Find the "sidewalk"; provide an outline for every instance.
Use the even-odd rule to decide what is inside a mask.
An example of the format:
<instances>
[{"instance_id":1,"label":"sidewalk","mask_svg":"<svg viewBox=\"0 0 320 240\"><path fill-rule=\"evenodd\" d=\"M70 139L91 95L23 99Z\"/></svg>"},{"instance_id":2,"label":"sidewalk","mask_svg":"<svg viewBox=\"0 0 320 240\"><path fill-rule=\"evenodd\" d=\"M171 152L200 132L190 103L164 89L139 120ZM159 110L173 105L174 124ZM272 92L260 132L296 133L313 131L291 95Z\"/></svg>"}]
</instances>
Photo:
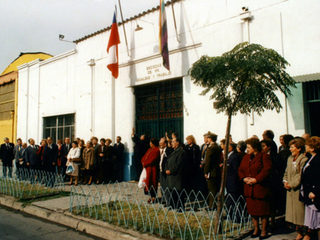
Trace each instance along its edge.
<instances>
[{"instance_id":1,"label":"sidewalk","mask_svg":"<svg viewBox=\"0 0 320 240\"><path fill-rule=\"evenodd\" d=\"M0 204L44 219L70 227L80 231L84 231L89 234L105 239L119 240L126 239L138 239L145 240L149 239L151 240L162 239L152 235L140 233L141 232L116 226L103 221L83 217L79 215L74 215L69 212L70 206L70 197L64 197L48 200L40 201L36 201L31 204L24 207L23 203L17 201L17 199L9 196L0 195ZM111 197L124 190L116 187L112 184L108 185L97 185L89 187L87 186L81 186L81 190L77 186L77 190L81 191L85 195L90 194L95 195L96 192L101 191L107 198ZM294 239L297 233L293 232L286 232L284 218L278 220L278 229L267 239L274 240L279 240ZM139 192L128 192L127 197L131 199L138 197ZM132 182L127 183L127 189L133 189L137 183ZM72 187L65 184L65 191L70 192ZM246 239L250 239L250 235L247 233L245 237L243 234L242 238ZM76 206L75 201L72 207ZM147 201L148 196L145 196Z\"/></svg>"},{"instance_id":2,"label":"sidewalk","mask_svg":"<svg viewBox=\"0 0 320 240\"><path fill-rule=\"evenodd\" d=\"M63 197L49 200L34 202L30 205L25 206L15 198L10 196L2 195L0 193L0 204L14 209L23 212L57 223L73 228L76 230L85 232L92 235L105 239L116 240L120 240L125 239L132 240L136 239L137 240L152 240L161 239L154 236L147 234L143 234L137 231L129 229L125 229L102 221L86 218L79 216L73 215L69 212L70 202L70 197ZM71 186L66 185L65 191L71 191ZM98 185L97 189L104 187L106 187L102 185Z\"/></svg>"}]
</instances>

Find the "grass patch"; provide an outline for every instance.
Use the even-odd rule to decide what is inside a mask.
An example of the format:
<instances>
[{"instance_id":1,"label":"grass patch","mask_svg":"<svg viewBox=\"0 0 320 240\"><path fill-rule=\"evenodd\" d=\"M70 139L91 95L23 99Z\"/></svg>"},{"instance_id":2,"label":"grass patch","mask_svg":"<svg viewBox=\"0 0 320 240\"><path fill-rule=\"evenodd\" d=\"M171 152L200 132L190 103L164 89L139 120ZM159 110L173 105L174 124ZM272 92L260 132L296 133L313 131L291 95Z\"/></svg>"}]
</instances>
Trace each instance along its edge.
<instances>
[{"instance_id":1,"label":"grass patch","mask_svg":"<svg viewBox=\"0 0 320 240\"><path fill-rule=\"evenodd\" d=\"M246 229L243 225L232 223L231 225L229 221L223 221L223 234L214 237L213 233L214 229L215 219L212 213L189 211L182 213L178 213L173 210L169 210L158 205L148 204L143 203L140 205L119 201L115 202L108 202L107 204L95 205L88 207L80 206L73 208L72 214L81 215L88 218L94 218L98 220L102 220L121 227L132 229L142 232L146 232L161 237L179 239L212 239L216 237L221 240L223 236L228 238L233 237L235 232L234 229L237 229L237 234Z\"/></svg>"},{"instance_id":2,"label":"grass patch","mask_svg":"<svg viewBox=\"0 0 320 240\"><path fill-rule=\"evenodd\" d=\"M46 187L43 185L39 183L31 184L27 181L19 181L15 179L0 179L0 193L4 195L7 195L19 198L20 200L24 200L28 201L29 200L36 199L49 196L59 195L60 191L59 189Z\"/></svg>"}]
</instances>

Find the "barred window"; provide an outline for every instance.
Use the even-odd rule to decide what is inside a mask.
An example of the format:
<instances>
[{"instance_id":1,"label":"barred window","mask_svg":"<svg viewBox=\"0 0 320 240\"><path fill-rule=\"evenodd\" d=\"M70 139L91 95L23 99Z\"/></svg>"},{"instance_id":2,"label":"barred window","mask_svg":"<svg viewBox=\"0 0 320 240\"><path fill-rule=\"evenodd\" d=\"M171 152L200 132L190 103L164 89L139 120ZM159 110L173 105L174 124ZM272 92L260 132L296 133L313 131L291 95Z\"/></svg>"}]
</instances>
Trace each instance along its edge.
<instances>
[{"instance_id":1,"label":"barred window","mask_svg":"<svg viewBox=\"0 0 320 240\"><path fill-rule=\"evenodd\" d=\"M69 137L72 141L75 137L75 114L69 114L67 115L62 115L58 116L46 117L44 119L44 127L43 138L52 137L54 143L55 142L56 143L58 139L62 139L62 141L65 137Z\"/></svg>"}]
</instances>

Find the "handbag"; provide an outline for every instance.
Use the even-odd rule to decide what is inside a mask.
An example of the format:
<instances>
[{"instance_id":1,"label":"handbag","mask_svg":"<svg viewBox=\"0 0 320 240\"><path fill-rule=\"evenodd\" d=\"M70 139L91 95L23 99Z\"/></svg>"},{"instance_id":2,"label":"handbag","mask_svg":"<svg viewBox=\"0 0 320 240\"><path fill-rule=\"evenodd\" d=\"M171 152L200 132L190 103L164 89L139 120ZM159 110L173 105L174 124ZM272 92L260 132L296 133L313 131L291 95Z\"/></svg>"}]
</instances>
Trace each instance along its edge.
<instances>
[{"instance_id":1,"label":"handbag","mask_svg":"<svg viewBox=\"0 0 320 240\"><path fill-rule=\"evenodd\" d=\"M82 158L75 158L71 160L75 163L81 163L82 162Z\"/></svg>"},{"instance_id":2,"label":"handbag","mask_svg":"<svg viewBox=\"0 0 320 240\"><path fill-rule=\"evenodd\" d=\"M138 187L141 188L145 187L146 185L146 177L147 175L145 167L141 173L139 180Z\"/></svg>"},{"instance_id":3,"label":"handbag","mask_svg":"<svg viewBox=\"0 0 320 240\"><path fill-rule=\"evenodd\" d=\"M72 174L75 170L75 169L72 163L68 163L66 171L66 174Z\"/></svg>"}]
</instances>

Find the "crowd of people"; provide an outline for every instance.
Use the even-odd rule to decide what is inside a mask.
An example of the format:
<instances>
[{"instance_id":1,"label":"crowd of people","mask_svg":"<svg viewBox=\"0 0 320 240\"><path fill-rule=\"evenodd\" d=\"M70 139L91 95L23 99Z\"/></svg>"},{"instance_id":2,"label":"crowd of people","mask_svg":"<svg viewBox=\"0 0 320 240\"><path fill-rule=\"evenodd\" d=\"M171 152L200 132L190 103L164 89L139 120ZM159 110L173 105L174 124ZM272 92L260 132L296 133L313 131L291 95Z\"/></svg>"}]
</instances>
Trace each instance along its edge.
<instances>
[{"instance_id":1,"label":"crowd of people","mask_svg":"<svg viewBox=\"0 0 320 240\"><path fill-rule=\"evenodd\" d=\"M118 181L119 182L123 181L123 160L124 145L121 141L121 136L116 137L116 143L112 146L112 140L101 138L98 145L98 137L93 137L85 143L83 139L78 138L72 142L67 136L64 140L64 144L60 138L55 145L51 137L42 140L40 145L36 145L34 139L30 138L27 143L23 143L21 139L17 139L17 144L10 143L8 138L4 139L5 143L1 145L1 159L3 167L3 177L12 177L13 158L16 166L16 176L21 179L24 176L20 176L23 169L42 170L51 173L57 173L62 175L62 177L68 181L70 180L69 185L73 185L73 179L75 179L75 185L78 185L80 179L82 184L86 184L90 185L94 182L97 184L104 182L106 183Z\"/></svg>"},{"instance_id":2,"label":"crowd of people","mask_svg":"<svg viewBox=\"0 0 320 240\"><path fill-rule=\"evenodd\" d=\"M313 232L317 231L320 239L320 138L307 134L295 137L289 134L281 135L279 149L274 141L274 133L270 130L264 131L261 141L256 134L246 140L235 143L230 134L228 150L226 147L226 139L222 139L218 145L217 140L217 135L209 131L203 135L204 142L200 147L196 142L194 135L186 136L186 142L180 139L178 133L173 133L169 137L167 133L161 139L149 138L144 134L137 136L133 127L131 136L134 143L134 163L136 171L136 181L140 181L145 170L145 176L143 180L145 194L150 196L149 203L154 203L158 195L159 182L161 187L162 204L184 212L186 192L190 196L201 193L207 201L208 211L216 209L214 198L219 191L221 186L224 154L227 154L227 160L226 193L230 196L226 203L228 208L232 209L234 202L242 196L246 199L247 212L251 215L254 226L254 231L251 237L263 239L268 238L268 226L276 227L275 216L285 214L285 219L297 232L296 240L309 240ZM3 167L3 177L12 177L12 159L14 159L17 177L20 178L21 169L43 170L48 172L61 174L70 180L69 185L73 184L73 177L76 184L108 183L112 181L123 181L123 158L124 146L121 142L121 137L117 136L115 145L112 146L112 140L101 138L99 145L98 138L93 137L87 142L79 138L72 142L67 138L60 140L55 144L51 137L42 140L40 146L36 145L32 137L28 141L29 145L18 138L16 146L6 138L1 146L1 159ZM258 227L261 218L262 230Z\"/></svg>"},{"instance_id":3,"label":"crowd of people","mask_svg":"<svg viewBox=\"0 0 320 240\"><path fill-rule=\"evenodd\" d=\"M142 176L142 170L146 169L145 188L145 193L150 195L149 203L155 202L159 181L162 192L163 204L184 212L184 193L191 195L193 190L196 194L200 191L203 196L208 196L208 211L216 208L214 198L220 189L221 183L224 153L227 152L227 163L226 192L229 196L226 202L227 206L230 210L241 195L245 198L248 212L251 216L254 226L254 231L251 238L268 239L268 227L276 228L275 216L284 214L288 225L297 231L296 240L309 240L313 232L317 231L320 239L320 137L312 137L308 134L295 137L289 134L281 135L280 140L281 145L279 149L274 141L274 133L270 130L264 131L261 140L255 135L245 141L233 142L230 135L228 150L224 151L226 147L226 139L221 140L218 146L217 141L217 135L210 132L204 134L204 142L201 146L197 145L195 138L191 135L187 136L185 144L179 137L179 133L173 133L171 137L165 136L158 140L154 138L148 139L146 135L137 136L133 127L132 139L135 144L134 152L137 176ZM262 230L258 227L261 218Z\"/></svg>"}]
</instances>

